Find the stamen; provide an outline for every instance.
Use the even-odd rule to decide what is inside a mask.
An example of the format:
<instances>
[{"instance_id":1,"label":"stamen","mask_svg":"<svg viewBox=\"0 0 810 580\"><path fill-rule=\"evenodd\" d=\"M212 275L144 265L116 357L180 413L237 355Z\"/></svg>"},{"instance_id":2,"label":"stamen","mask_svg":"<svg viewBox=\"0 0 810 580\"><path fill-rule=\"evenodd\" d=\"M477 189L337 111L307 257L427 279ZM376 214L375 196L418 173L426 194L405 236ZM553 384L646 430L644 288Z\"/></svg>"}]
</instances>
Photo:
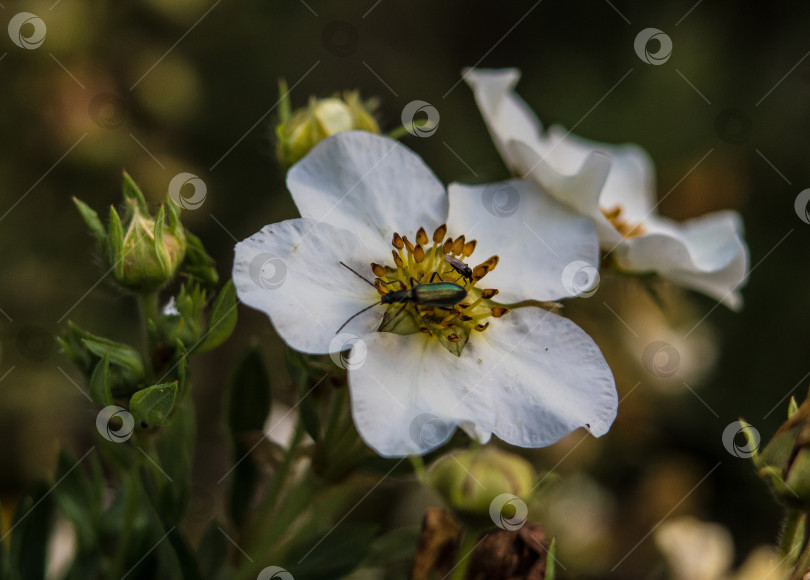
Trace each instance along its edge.
<instances>
[{"instance_id":1,"label":"stamen","mask_svg":"<svg viewBox=\"0 0 810 580\"><path fill-rule=\"evenodd\" d=\"M486 275L489 270L488 266L484 264L481 264L473 268L473 274L472 276L474 281L477 281L481 279Z\"/></svg>"},{"instance_id":2,"label":"stamen","mask_svg":"<svg viewBox=\"0 0 810 580\"><path fill-rule=\"evenodd\" d=\"M494 318L499 318L509 312L509 310L507 307L501 306L498 305L491 308L491 313Z\"/></svg>"},{"instance_id":3,"label":"stamen","mask_svg":"<svg viewBox=\"0 0 810 580\"><path fill-rule=\"evenodd\" d=\"M380 296L391 298L393 293L399 300L393 301L397 306L388 310L381 331L405 333L419 332L432 337L438 336L442 345L456 355L460 354L472 329L482 332L489 327L489 317L500 318L509 312L509 308L490 301L500 293L496 288L477 288L476 283L497 266L500 258L495 254L472 268L472 279L459 273L472 266L468 259L473 255L477 247L477 240L467 241L464 235L448 236L447 224L443 224L434 230L431 241L424 226L417 229L414 242L396 232L392 236L392 257L395 268L371 261L370 267L375 277L373 284ZM461 302L444 306L428 306L422 302L421 294L411 290L418 286L438 282L453 283L465 291L466 295ZM387 324L398 318L407 309L405 324ZM443 298L449 288L436 287L430 290ZM438 304L445 300L438 297Z\"/></svg>"},{"instance_id":4,"label":"stamen","mask_svg":"<svg viewBox=\"0 0 810 580\"><path fill-rule=\"evenodd\" d=\"M444 238L447 232L447 225L443 224L434 231L433 236L433 242L436 244L440 244Z\"/></svg>"},{"instance_id":5,"label":"stamen","mask_svg":"<svg viewBox=\"0 0 810 580\"><path fill-rule=\"evenodd\" d=\"M416 239L417 243L426 246L429 242L426 232L424 227L420 227L416 235Z\"/></svg>"},{"instance_id":6,"label":"stamen","mask_svg":"<svg viewBox=\"0 0 810 580\"><path fill-rule=\"evenodd\" d=\"M425 258L425 252L422 245L418 244L414 249L414 259L417 264L421 264Z\"/></svg>"},{"instance_id":7,"label":"stamen","mask_svg":"<svg viewBox=\"0 0 810 580\"><path fill-rule=\"evenodd\" d=\"M393 250L392 249L392 254L394 262L398 269L399 269L403 268L404 264L402 259L397 251Z\"/></svg>"},{"instance_id":8,"label":"stamen","mask_svg":"<svg viewBox=\"0 0 810 580\"><path fill-rule=\"evenodd\" d=\"M402 239L409 254L413 254L414 250L414 245L408 240L407 236L403 236Z\"/></svg>"},{"instance_id":9,"label":"stamen","mask_svg":"<svg viewBox=\"0 0 810 580\"><path fill-rule=\"evenodd\" d=\"M452 251L454 255L458 255L462 254L465 242L465 237L462 235L454 241L452 247Z\"/></svg>"},{"instance_id":10,"label":"stamen","mask_svg":"<svg viewBox=\"0 0 810 580\"><path fill-rule=\"evenodd\" d=\"M627 219L622 217L623 209L619 204L609 209L601 208L602 213L618 232L625 238L631 238L647 233L642 223L631 224Z\"/></svg>"},{"instance_id":11,"label":"stamen","mask_svg":"<svg viewBox=\"0 0 810 580\"><path fill-rule=\"evenodd\" d=\"M469 257L473 253L475 249L477 244L477 240L472 240L465 243L463 249L463 253L465 257Z\"/></svg>"}]
</instances>

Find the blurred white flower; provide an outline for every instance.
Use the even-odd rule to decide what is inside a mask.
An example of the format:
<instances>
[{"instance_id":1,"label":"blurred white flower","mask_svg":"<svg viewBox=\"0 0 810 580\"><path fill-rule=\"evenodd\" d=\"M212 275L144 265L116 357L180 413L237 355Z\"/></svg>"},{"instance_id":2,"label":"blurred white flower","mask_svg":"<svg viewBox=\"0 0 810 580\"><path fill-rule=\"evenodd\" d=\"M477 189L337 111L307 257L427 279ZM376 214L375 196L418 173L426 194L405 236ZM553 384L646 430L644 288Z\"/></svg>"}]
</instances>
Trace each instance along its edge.
<instances>
[{"instance_id":1,"label":"blurred white flower","mask_svg":"<svg viewBox=\"0 0 810 580\"><path fill-rule=\"evenodd\" d=\"M598 245L593 223L537 189L534 184L517 180L495 185L515 195L521 211L497 212L486 202L492 186L451 185L448 192L418 156L394 140L364 132L344 132L325 140L289 171L286 181L302 217L272 224L237 245L233 276L239 297L246 304L266 313L280 336L294 349L313 354L352 352L332 359L348 370L353 417L362 438L382 456L422 454L444 443L458 426L483 442L493 434L511 444L529 447L545 446L583 425L596 437L606 433L616 415L617 399L613 377L598 347L581 329L568 320L535 306L510 309L504 305L528 299L550 301L570 296L562 271L574 260L598 264ZM433 282L458 295L451 305L390 303L393 291L405 294ZM490 257L465 273L464 266L475 252ZM459 260L454 267L445 256Z\"/></svg>"},{"instance_id":2,"label":"blurred white flower","mask_svg":"<svg viewBox=\"0 0 810 580\"><path fill-rule=\"evenodd\" d=\"M609 145L582 139L554 125L544 132L542 124L527 105L513 90L521 75L517 69L467 70L463 76L473 90L479 108L501 156L512 171L521 177L538 183L559 200L595 221L602 249L606 251L620 270L635 273L657 273L680 285L702 292L737 310L743 303L738 289L746 279L749 261L740 216L734 211L716 212L680 223L658 216L653 163L644 150L634 145Z\"/></svg>"},{"instance_id":3,"label":"blurred white flower","mask_svg":"<svg viewBox=\"0 0 810 580\"><path fill-rule=\"evenodd\" d=\"M671 571L673 580L719 580L732 565L734 550L731 536L726 528L718 524L702 522L692 517L682 517L664 522L655 532L655 542L665 557Z\"/></svg>"},{"instance_id":4,"label":"blurred white flower","mask_svg":"<svg viewBox=\"0 0 810 580\"><path fill-rule=\"evenodd\" d=\"M721 525L702 521L690 516L683 516L666 521L655 531L654 538L659 549L664 556L671 573L671 580L787 580L790 571L784 564L784 558L779 558L776 550L770 546L761 546L752 551L738 570L732 571L731 567L734 559L734 545L729 531Z\"/></svg>"}]
</instances>

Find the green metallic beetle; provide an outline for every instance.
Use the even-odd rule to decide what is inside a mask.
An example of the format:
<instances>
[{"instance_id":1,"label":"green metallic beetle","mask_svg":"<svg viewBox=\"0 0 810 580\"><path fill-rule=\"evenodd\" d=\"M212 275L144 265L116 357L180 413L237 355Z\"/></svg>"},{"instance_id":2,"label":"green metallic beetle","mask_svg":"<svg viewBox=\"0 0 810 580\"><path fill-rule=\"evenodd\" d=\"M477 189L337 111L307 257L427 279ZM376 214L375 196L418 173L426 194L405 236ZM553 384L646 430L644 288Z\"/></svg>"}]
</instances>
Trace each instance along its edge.
<instances>
[{"instance_id":1,"label":"green metallic beetle","mask_svg":"<svg viewBox=\"0 0 810 580\"><path fill-rule=\"evenodd\" d=\"M409 288L393 291L383 295L380 301L369 306L354 314L342 324L335 334L339 333L349 322L362 313L378 305L399 303L403 305L389 321L395 319L408 304L430 307L449 308L458 304L466 298L468 292L461 286L454 283L441 281L414 285ZM341 261L341 264L373 286L374 285Z\"/></svg>"}]
</instances>

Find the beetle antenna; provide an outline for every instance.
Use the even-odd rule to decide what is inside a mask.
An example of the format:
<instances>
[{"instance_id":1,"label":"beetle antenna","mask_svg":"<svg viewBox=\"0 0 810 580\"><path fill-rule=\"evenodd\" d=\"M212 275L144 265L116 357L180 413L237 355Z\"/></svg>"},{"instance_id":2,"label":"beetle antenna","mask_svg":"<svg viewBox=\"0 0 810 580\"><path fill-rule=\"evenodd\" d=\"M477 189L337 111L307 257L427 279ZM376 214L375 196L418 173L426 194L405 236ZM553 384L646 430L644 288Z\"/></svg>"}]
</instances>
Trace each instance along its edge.
<instances>
[{"instance_id":1,"label":"beetle antenna","mask_svg":"<svg viewBox=\"0 0 810 580\"><path fill-rule=\"evenodd\" d=\"M375 285L363 276L343 262L341 260L339 263L349 270L361 279L373 287L377 288L376 287Z\"/></svg>"},{"instance_id":2,"label":"beetle antenna","mask_svg":"<svg viewBox=\"0 0 810 580\"><path fill-rule=\"evenodd\" d=\"M353 315L342 324L338 329L335 334L337 334L352 320L359 315L370 309L375 306L382 304L382 302L377 302L361 310Z\"/></svg>"},{"instance_id":3,"label":"beetle antenna","mask_svg":"<svg viewBox=\"0 0 810 580\"><path fill-rule=\"evenodd\" d=\"M381 332L395 319L400 315L407 305L407 301L406 303L403 303L402 307L396 312L394 316L388 319L383 326L378 329L379 332Z\"/></svg>"}]
</instances>

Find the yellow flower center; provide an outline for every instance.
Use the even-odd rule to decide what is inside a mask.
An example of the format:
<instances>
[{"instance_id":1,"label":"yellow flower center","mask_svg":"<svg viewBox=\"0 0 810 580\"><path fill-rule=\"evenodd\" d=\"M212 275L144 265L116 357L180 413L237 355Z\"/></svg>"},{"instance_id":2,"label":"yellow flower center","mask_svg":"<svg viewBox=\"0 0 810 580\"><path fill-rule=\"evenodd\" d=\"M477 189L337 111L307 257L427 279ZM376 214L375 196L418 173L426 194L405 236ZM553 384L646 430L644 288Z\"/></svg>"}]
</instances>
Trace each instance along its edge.
<instances>
[{"instance_id":1,"label":"yellow flower center","mask_svg":"<svg viewBox=\"0 0 810 580\"><path fill-rule=\"evenodd\" d=\"M641 223L632 224L622 217L623 209L620 205L616 205L610 209L600 208L603 214L608 220L625 239L642 235L647 232Z\"/></svg>"},{"instance_id":2,"label":"yellow flower center","mask_svg":"<svg viewBox=\"0 0 810 580\"><path fill-rule=\"evenodd\" d=\"M448 226L442 225L433 232L432 245L423 227L416 232L415 243L397 233L393 233L392 246L393 267L372 263L371 268L376 278L374 284L388 308L378 330L406 335L418 332L437 339L449 351L459 356L473 330L483 333L489 325L488 317L500 318L510 310L490 300L499 293L497 289L476 287L478 283L498 264L499 256L493 256L472 268L465 262L475 251L477 240L466 241L464 234L456 238L446 237Z\"/></svg>"}]
</instances>

